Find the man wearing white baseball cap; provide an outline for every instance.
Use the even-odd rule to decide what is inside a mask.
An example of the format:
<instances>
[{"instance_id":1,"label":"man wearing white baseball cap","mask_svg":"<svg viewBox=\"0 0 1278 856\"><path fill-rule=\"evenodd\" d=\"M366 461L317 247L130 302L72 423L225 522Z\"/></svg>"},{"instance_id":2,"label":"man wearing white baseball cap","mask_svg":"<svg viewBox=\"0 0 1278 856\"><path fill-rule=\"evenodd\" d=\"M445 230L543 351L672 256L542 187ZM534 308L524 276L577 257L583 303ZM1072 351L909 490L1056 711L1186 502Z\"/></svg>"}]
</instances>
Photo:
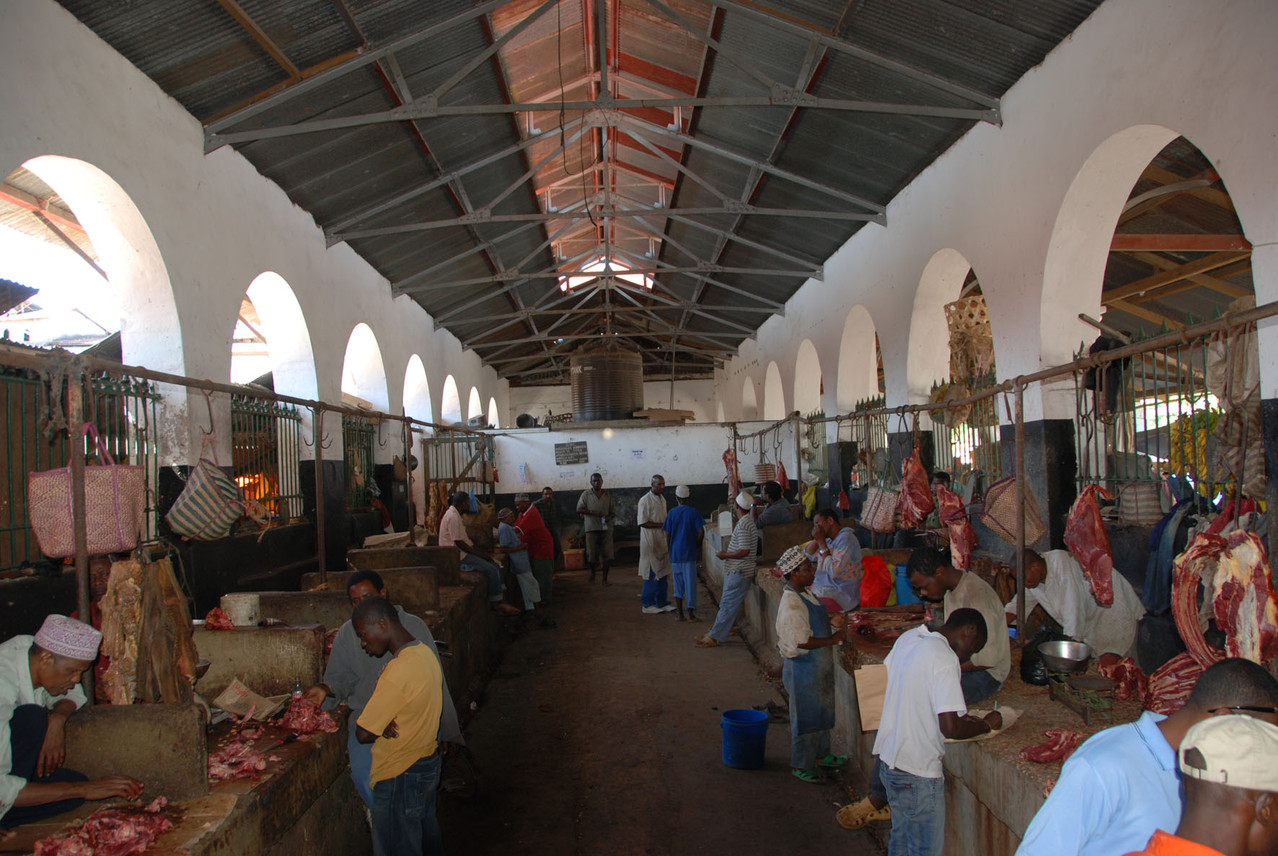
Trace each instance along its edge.
<instances>
[{"instance_id":1,"label":"man wearing white baseball cap","mask_svg":"<svg viewBox=\"0 0 1278 856\"><path fill-rule=\"evenodd\" d=\"M696 646L701 648L715 647L727 641L733 625L739 614L746 595L753 582L756 568L755 556L758 540L758 533L753 517L754 501L750 491L742 490L736 496L732 512L737 520L727 546L716 553L717 557L724 561L724 582L717 615L714 624L709 632L696 640Z\"/></svg>"},{"instance_id":2,"label":"man wearing white baseball cap","mask_svg":"<svg viewBox=\"0 0 1278 856\"><path fill-rule=\"evenodd\" d=\"M35 636L18 635L0 645L0 823L14 827L50 817L77 807L83 800L99 800L115 797L135 800L142 792L142 783L125 776L111 776L93 780L63 766L65 755L63 728L67 718L87 701L78 681L97 657L101 634L91 626L61 615L49 615Z\"/></svg>"},{"instance_id":3,"label":"man wearing white baseball cap","mask_svg":"<svg viewBox=\"0 0 1278 856\"><path fill-rule=\"evenodd\" d=\"M1190 728L1180 746L1178 757L1184 792L1184 803L1180 822L1175 835L1157 829L1142 854L1154 856L1269 856L1278 852L1278 726L1241 712L1234 714L1208 717Z\"/></svg>"}]
</instances>

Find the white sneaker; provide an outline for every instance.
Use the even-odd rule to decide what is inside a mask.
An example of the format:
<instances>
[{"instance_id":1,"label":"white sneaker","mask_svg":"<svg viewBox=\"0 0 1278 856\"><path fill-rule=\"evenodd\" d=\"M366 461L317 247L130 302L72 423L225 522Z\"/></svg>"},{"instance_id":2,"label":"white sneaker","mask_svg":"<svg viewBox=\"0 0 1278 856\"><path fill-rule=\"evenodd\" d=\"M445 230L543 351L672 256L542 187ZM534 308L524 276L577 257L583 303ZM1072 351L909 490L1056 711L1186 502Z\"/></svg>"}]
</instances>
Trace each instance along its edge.
<instances>
[{"instance_id":1,"label":"white sneaker","mask_svg":"<svg viewBox=\"0 0 1278 856\"><path fill-rule=\"evenodd\" d=\"M667 604L664 606L658 607L658 611L662 613L666 613L675 611L676 607L671 604Z\"/></svg>"},{"instance_id":2,"label":"white sneaker","mask_svg":"<svg viewBox=\"0 0 1278 856\"><path fill-rule=\"evenodd\" d=\"M663 610L656 606L647 606L642 608L642 612L645 614L660 614Z\"/></svg>"}]
</instances>

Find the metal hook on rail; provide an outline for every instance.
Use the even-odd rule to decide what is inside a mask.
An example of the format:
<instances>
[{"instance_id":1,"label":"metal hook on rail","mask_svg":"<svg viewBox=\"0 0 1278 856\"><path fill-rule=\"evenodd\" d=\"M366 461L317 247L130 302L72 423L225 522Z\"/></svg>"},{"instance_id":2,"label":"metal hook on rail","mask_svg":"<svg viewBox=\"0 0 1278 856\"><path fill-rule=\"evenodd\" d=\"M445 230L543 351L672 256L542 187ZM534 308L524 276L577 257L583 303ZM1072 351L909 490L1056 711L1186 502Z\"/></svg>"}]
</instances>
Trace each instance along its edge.
<instances>
[{"instance_id":1,"label":"metal hook on rail","mask_svg":"<svg viewBox=\"0 0 1278 856\"><path fill-rule=\"evenodd\" d=\"M201 390L206 402L206 406L209 419L209 428L206 430L201 427L202 434L206 437L211 437L214 433L215 426L211 402L211 391L207 389Z\"/></svg>"}]
</instances>

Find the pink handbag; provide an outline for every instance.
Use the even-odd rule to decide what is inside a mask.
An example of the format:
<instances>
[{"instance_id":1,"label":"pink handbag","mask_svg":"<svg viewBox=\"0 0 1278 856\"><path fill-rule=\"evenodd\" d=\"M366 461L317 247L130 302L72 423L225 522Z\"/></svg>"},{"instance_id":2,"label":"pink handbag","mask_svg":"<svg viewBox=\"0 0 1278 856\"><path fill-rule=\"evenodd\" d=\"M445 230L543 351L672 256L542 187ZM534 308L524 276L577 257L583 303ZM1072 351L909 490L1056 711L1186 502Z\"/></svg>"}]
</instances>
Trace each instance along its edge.
<instances>
[{"instance_id":1,"label":"pink handbag","mask_svg":"<svg viewBox=\"0 0 1278 856\"><path fill-rule=\"evenodd\" d=\"M98 459L106 463L85 467L85 494L87 549L89 555L128 552L137 547L143 527L145 508L146 476L143 466L117 465L94 425L85 422L79 434L91 436L98 449ZM27 490L27 509L29 520L42 552L50 558L65 558L75 555L72 475L70 465L59 469L29 473Z\"/></svg>"}]
</instances>

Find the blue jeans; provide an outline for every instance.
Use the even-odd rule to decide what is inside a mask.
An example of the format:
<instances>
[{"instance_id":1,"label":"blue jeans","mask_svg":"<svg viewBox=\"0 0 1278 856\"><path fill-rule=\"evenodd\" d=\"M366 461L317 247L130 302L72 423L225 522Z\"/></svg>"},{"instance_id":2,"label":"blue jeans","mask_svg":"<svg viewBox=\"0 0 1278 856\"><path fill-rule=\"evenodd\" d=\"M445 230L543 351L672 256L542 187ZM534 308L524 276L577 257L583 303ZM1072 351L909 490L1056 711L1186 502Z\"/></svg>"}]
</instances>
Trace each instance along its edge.
<instances>
[{"instance_id":1,"label":"blue jeans","mask_svg":"<svg viewBox=\"0 0 1278 856\"><path fill-rule=\"evenodd\" d=\"M375 856L404 856L422 854L433 856L443 853L442 838L436 815L436 796L442 765L441 755L437 750L433 755L418 760L407 770L395 778L377 782L373 789L372 823L374 851Z\"/></svg>"},{"instance_id":2,"label":"blue jeans","mask_svg":"<svg viewBox=\"0 0 1278 856\"><path fill-rule=\"evenodd\" d=\"M696 560L687 562L672 562L673 592L674 598L684 600L684 604L688 610L696 610L697 583Z\"/></svg>"},{"instance_id":3,"label":"blue jeans","mask_svg":"<svg viewBox=\"0 0 1278 856\"><path fill-rule=\"evenodd\" d=\"M992 678L988 670L962 672L960 682L965 704L971 705L989 698L1001 688L1001 683Z\"/></svg>"},{"instance_id":4,"label":"blue jeans","mask_svg":"<svg viewBox=\"0 0 1278 856\"><path fill-rule=\"evenodd\" d=\"M942 856L944 845L945 813L944 776L935 779L922 777L887 767L881 760L877 762L891 809L891 835L888 847L888 856Z\"/></svg>"},{"instance_id":5,"label":"blue jeans","mask_svg":"<svg viewBox=\"0 0 1278 856\"><path fill-rule=\"evenodd\" d=\"M831 740L829 730L800 734L796 734L794 725L792 722L791 735L791 768L806 770L813 773L819 774L818 761L830 754Z\"/></svg>"},{"instance_id":6,"label":"blue jeans","mask_svg":"<svg viewBox=\"0 0 1278 856\"><path fill-rule=\"evenodd\" d=\"M491 561L475 555L467 553L463 555L460 564L461 570L485 573L488 579L488 600L494 602L502 601L504 587L501 567Z\"/></svg>"},{"instance_id":7,"label":"blue jeans","mask_svg":"<svg viewBox=\"0 0 1278 856\"><path fill-rule=\"evenodd\" d=\"M718 642L722 643L728 640L731 629L739 614L747 593L753 581L744 577L738 572L725 573L722 593L716 618L708 636Z\"/></svg>"},{"instance_id":8,"label":"blue jeans","mask_svg":"<svg viewBox=\"0 0 1278 856\"><path fill-rule=\"evenodd\" d=\"M351 711L348 717L348 753L352 780L359 795L366 805L371 809L373 805L373 792L369 781L372 761L372 744L361 744L356 738L356 722L359 712Z\"/></svg>"},{"instance_id":9,"label":"blue jeans","mask_svg":"<svg viewBox=\"0 0 1278 856\"><path fill-rule=\"evenodd\" d=\"M669 605L667 593L668 587L668 578L664 577L658 579L653 571L649 571L644 581L641 594L643 607L653 606L662 607Z\"/></svg>"}]
</instances>

